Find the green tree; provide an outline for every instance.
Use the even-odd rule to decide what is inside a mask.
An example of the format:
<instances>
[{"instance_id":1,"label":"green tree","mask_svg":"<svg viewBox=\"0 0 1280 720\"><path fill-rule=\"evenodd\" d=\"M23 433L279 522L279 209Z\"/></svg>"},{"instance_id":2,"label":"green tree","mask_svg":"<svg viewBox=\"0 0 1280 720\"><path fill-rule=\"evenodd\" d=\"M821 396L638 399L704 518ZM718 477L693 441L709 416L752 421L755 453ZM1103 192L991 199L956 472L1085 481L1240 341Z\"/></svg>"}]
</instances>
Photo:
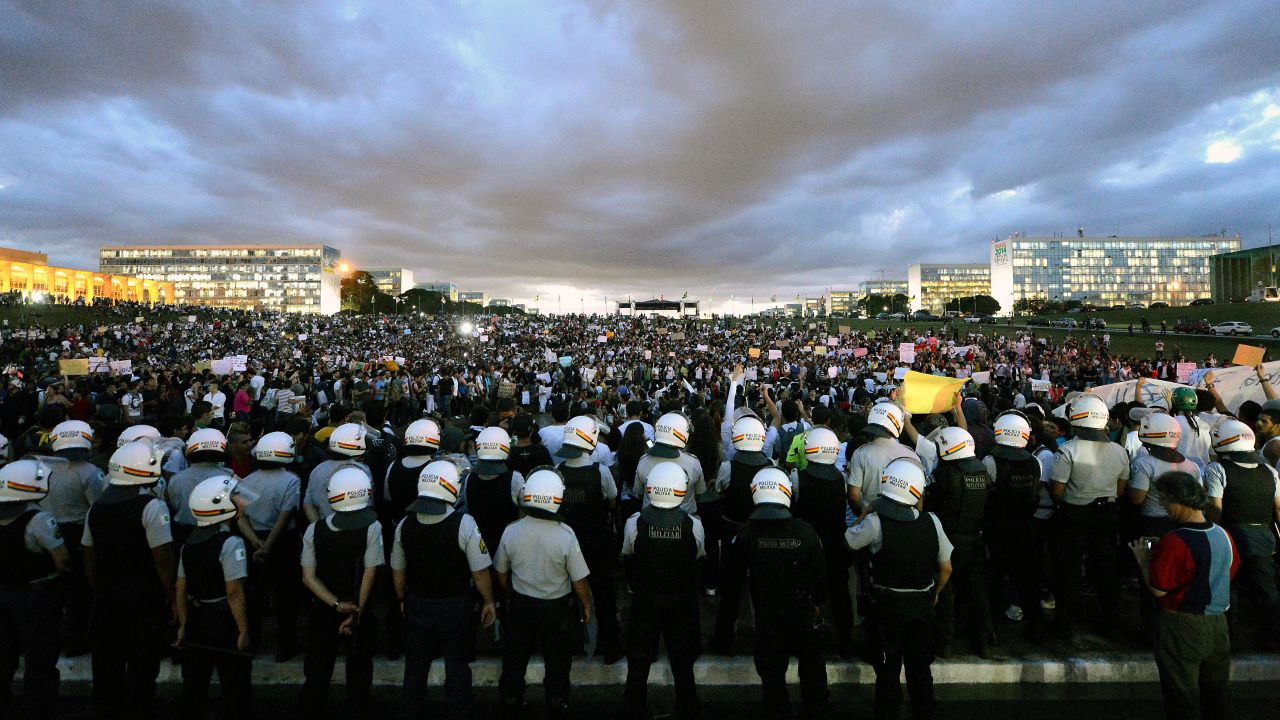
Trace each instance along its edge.
<instances>
[{"instance_id":1,"label":"green tree","mask_svg":"<svg viewBox=\"0 0 1280 720\"><path fill-rule=\"evenodd\" d=\"M966 297L954 298L947 302L944 307L946 311L980 315L995 315L1001 308L1001 304L989 295L975 295Z\"/></svg>"},{"instance_id":2,"label":"green tree","mask_svg":"<svg viewBox=\"0 0 1280 720\"><path fill-rule=\"evenodd\" d=\"M858 302L869 317L882 312L906 312L909 308L909 299L905 294L899 293L894 295L874 294L868 295Z\"/></svg>"},{"instance_id":3,"label":"green tree","mask_svg":"<svg viewBox=\"0 0 1280 720\"><path fill-rule=\"evenodd\" d=\"M377 288L373 278L369 273L357 270L352 272L341 280L340 293L342 310L360 314L382 312L394 309L394 300Z\"/></svg>"},{"instance_id":4,"label":"green tree","mask_svg":"<svg viewBox=\"0 0 1280 720\"><path fill-rule=\"evenodd\" d=\"M1036 297L1025 297L1015 301L1013 309L1014 313L1018 315L1038 315L1044 312L1044 308L1046 303L1045 299Z\"/></svg>"}]
</instances>

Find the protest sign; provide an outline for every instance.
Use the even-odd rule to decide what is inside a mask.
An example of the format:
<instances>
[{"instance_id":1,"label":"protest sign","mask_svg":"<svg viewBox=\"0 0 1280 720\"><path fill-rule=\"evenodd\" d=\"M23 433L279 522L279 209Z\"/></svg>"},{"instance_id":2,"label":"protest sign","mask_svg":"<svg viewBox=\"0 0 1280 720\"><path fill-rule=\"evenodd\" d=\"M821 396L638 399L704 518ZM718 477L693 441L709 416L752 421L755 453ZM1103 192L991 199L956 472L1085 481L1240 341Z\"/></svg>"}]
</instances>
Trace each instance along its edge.
<instances>
[{"instance_id":1,"label":"protest sign","mask_svg":"<svg viewBox=\"0 0 1280 720\"><path fill-rule=\"evenodd\" d=\"M1195 362L1179 362L1176 366L1176 378L1177 382L1185 384L1189 382L1192 374L1197 368Z\"/></svg>"},{"instance_id":2,"label":"protest sign","mask_svg":"<svg viewBox=\"0 0 1280 720\"><path fill-rule=\"evenodd\" d=\"M900 361L906 363L913 363L916 355L914 343L907 342L899 344L899 353Z\"/></svg>"},{"instance_id":3,"label":"protest sign","mask_svg":"<svg viewBox=\"0 0 1280 720\"><path fill-rule=\"evenodd\" d=\"M838 346L839 342L839 338L832 336L827 338L827 346L834 347Z\"/></svg>"},{"instance_id":4,"label":"protest sign","mask_svg":"<svg viewBox=\"0 0 1280 720\"><path fill-rule=\"evenodd\" d=\"M967 379L936 376L912 371L908 371L903 381L900 398L907 411L913 413L938 413L945 412L953 408L956 393Z\"/></svg>"},{"instance_id":5,"label":"protest sign","mask_svg":"<svg viewBox=\"0 0 1280 720\"><path fill-rule=\"evenodd\" d=\"M1050 380L1032 379L1030 382L1032 392L1040 392L1049 393L1052 387L1052 383Z\"/></svg>"},{"instance_id":6,"label":"protest sign","mask_svg":"<svg viewBox=\"0 0 1280 720\"><path fill-rule=\"evenodd\" d=\"M768 359L773 360L777 360L782 358L782 354L781 350L774 349L769 350Z\"/></svg>"},{"instance_id":7,"label":"protest sign","mask_svg":"<svg viewBox=\"0 0 1280 720\"><path fill-rule=\"evenodd\" d=\"M1265 348L1242 344L1238 344L1232 362L1233 364L1251 367L1255 367L1262 363L1265 353Z\"/></svg>"},{"instance_id":8,"label":"protest sign","mask_svg":"<svg viewBox=\"0 0 1280 720\"><path fill-rule=\"evenodd\" d=\"M89 363L88 359L72 359L70 360L59 360L59 366L60 374L67 376L81 376L89 374Z\"/></svg>"},{"instance_id":9,"label":"protest sign","mask_svg":"<svg viewBox=\"0 0 1280 720\"><path fill-rule=\"evenodd\" d=\"M750 358L755 359L759 358L761 354L761 349L754 347L749 349L748 353Z\"/></svg>"},{"instance_id":10,"label":"protest sign","mask_svg":"<svg viewBox=\"0 0 1280 720\"><path fill-rule=\"evenodd\" d=\"M864 357L868 354L868 349L863 347L854 348L852 353L853 357L857 358Z\"/></svg>"},{"instance_id":11,"label":"protest sign","mask_svg":"<svg viewBox=\"0 0 1280 720\"><path fill-rule=\"evenodd\" d=\"M969 377L975 385L990 384L990 371L981 371L975 372Z\"/></svg>"}]
</instances>

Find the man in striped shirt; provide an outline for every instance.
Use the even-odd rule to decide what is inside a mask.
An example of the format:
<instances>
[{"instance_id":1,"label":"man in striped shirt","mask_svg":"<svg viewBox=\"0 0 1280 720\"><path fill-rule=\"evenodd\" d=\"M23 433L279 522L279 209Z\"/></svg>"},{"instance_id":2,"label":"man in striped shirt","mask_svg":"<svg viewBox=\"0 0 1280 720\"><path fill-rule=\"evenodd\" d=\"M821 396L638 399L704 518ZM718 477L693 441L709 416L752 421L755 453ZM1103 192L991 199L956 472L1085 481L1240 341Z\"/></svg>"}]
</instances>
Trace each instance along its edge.
<instances>
[{"instance_id":1,"label":"man in striped shirt","mask_svg":"<svg viewBox=\"0 0 1280 720\"><path fill-rule=\"evenodd\" d=\"M1179 524L1148 549L1149 539L1138 539L1131 546L1152 594L1163 611L1158 618L1155 653L1167 714L1170 719L1229 717L1229 638L1226 613L1230 603L1230 583L1241 562L1229 533L1205 518L1204 511L1211 504L1198 478L1186 472L1172 471L1158 477L1155 484L1170 518Z\"/></svg>"}]
</instances>

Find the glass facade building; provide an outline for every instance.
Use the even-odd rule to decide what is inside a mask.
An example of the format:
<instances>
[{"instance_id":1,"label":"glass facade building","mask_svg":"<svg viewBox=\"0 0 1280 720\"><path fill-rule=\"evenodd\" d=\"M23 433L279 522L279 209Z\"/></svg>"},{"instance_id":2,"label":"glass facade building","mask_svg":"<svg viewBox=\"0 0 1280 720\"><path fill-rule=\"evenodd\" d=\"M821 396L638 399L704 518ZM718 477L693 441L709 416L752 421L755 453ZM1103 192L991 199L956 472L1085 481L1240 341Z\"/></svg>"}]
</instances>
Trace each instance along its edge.
<instances>
[{"instance_id":1,"label":"glass facade building","mask_svg":"<svg viewBox=\"0 0 1280 720\"><path fill-rule=\"evenodd\" d=\"M990 264L992 295L1000 304L1002 313L1011 312L1017 300L1035 298L1051 301L1075 300L1098 305L1163 302L1184 306L1194 299L1209 297L1211 293L1209 258L1216 254L1240 250L1240 237L1031 237L1015 236L990 244Z\"/></svg>"},{"instance_id":2,"label":"glass facade building","mask_svg":"<svg viewBox=\"0 0 1280 720\"><path fill-rule=\"evenodd\" d=\"M867 280L859 283L859 291L862 296L873 295L886 295L891 296L897 294L908 295L908 282L905 280Z\"/></svg>"},{"instance_id":3,"label":"glass facade building","mask_svg":"<svg viewBox=\"0 0 1280 720\"><path fill-rule=\"evenodd\" d=\"M47 254L0 247L0 293L12 292L37 301L53 298L71 302L79 301L87 304L101 300L173 304L175 289L173 283L114 274L50 266Z\"/></svg>"},{"instance_id":4,"label":"glass facade building","mask_svg":"<svg viewBox=\"0 0 1280 720\"><path fill-rule=\"evenodd\" d=\"M1280 286L1280 247L1261 247L1216 255L1210 258L1211 298L1220 303L1244 301L1257 288Z\"/></svg>"},{"instance_id":5,"label":"glass facade building","mask_svg":"<svg viewBox=\"0 0 1280 720\"><path fill-rule=\"evenodd\" d=\"M100 249L100 270L105 273L122 274L174 283L175 302L235 308L302 313L335 314L340 308L339 251L329 246L318 245L170 245L106 246Z\"/></svg>"},{"instance_id":6,"label":"glass facade building","mask_svg":"<svg viewBox=\"0 0 1280 720\"><path fill-rule=\"evenodd\" d=\"M926 310L939 315L943 313L945 304L952 299L970 297L976 295L989 295L991 291L991 267L983 263L939 264L924 264L918 263L908 266L907 293L912 311Z\"/></svg>"},{"instance_id":7,"label":"glass facade building","mask_svg":"<svg viewBox=\"0 0 1280 720\"><path fill-rule=\"evenodd\" d=\"M415 288L431 292L439 292L451 302L457 302L459 298L458 284L444 281L434 281L430 282L418 283Z\"/></svg>"},{"instance_id":8,"label":"glass facade building","mask_svg":"<svg viewBox=\"0 0 1280 720\"><path fill-rule=\"evenodd\" d=\"M413 271L405 268L392 268L388 269L373 269L365 271L372 277L375 285L381 292L393 296L398 296L414 287L413 276Z\"/></svg>"}]
</instances>

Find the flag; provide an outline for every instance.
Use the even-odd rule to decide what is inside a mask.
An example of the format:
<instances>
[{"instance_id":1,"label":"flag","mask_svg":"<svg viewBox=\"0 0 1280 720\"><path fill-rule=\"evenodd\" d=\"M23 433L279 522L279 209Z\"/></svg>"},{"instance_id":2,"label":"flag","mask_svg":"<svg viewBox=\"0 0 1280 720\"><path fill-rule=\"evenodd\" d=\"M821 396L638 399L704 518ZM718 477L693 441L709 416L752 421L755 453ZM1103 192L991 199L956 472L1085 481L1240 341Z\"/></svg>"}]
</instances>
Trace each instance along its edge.
<instances>
[{"instance_id":1,"label":"flag","mask_svg":"<svg viewBox=\"0 0 1280 720\"><path fill-rule=\"evenodd\" d=\"M771 295L770 300L770 302L777 302L777 298L776 293L775 295Z\"/></svg>"},{"instance_id":2,"label":"flag","mask_svg":"<svg viewBox=\"0 0 1280 720\"><path fill-rule=\"evenodd\" d=\"M536 295L533 301L534 303L538 303L540 298L540 295Z\"/></svg>"},{"instance_id":3,"label":"flag","mask_svg":"<svg viewBox=\"0 0 1280 720\"><path fill-rule=\"evenodd\" d=\"M688 298L688 293L686 290L683 294L681 299L684 300Z\"/></svg>"}]
</instances>

